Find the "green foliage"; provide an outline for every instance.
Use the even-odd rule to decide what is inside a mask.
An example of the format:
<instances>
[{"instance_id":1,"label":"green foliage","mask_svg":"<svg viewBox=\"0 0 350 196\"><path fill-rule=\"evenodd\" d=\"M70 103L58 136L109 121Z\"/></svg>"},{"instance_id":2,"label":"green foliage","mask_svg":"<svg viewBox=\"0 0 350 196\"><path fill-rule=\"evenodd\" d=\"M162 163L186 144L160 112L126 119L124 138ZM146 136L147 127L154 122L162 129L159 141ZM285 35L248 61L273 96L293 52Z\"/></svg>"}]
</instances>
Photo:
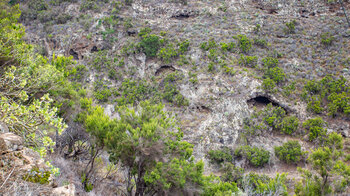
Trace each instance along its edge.
<instances>
[{"instance_id":1,"label":"green foliage","mask_svg":"<svg viewBox=\"0 0 350 196\"><path fill-rule=\"evenodd\" d=\"M34 183L47 184L49 183L49 179L51 175L51 173L50 171L46 171L42 170L37 167L33 167L31 170L22 177L23 179L23 180Z\"/></svg>"},{"instance_id":2,"label":"green foliage","mask_svg":"<svg viewBox=\"0 0 350 196\"><path fill-rule=\"evenodd\" d=\"M324 109L322 108L321 103L318 99L318 97L317 96L313 96L309 99L311 100L307 103L307 110L313 112L317 114L321 114Z\"/></svg>"},{"instance_id":3,"label":"green foliage","mask_svg":"<svg viewBox=\"0 0 350 196\"><path fill-rule=\"evenodd\" d=\"M230 196L235 194L238 190L237 184L233 182L223 182L219 180L212 177L209 181L208 179L205 185L204 193L201 194L204 196Z\"/></svg>"},{"instance_id":4,"label":"green foliage","mask_svg":"<svg viewBox=\"0 0 350 196\"><path fill-rule=\"evenodd\" d=\"M263 81L262 85L262 89L263 89L268 92L274 92L276 91L275 87L276 89L276 85L275 81L269 78L265 78Z\"/></svg>"},{"instance_id":5,"label":"green foliage","mask_svg":"<svg viewBox=\"0 0 350 196\"><path fill-rule=\"evenodd\" d=\"M166 63L170 63L173 57L174 58L178 56L178 51L175 49L173 44L170 44L165 47L166 48L161 48L158 53L158 57L164 61Z\"/></svg>"},{"instance_id":6,"label":"green foliage","mask_svg":"<svg viewBox=\"0 0 350 196\"><path fill-rule=\"evenodd\" d=\"M299 162L302 158L303 154L304 154L301 149L301 146L298 141L288 141L281 146L277 146L274 148L276 156L281 160L287 163L295 163Z\"/></svg>"},{"instance_id":7,"label":"green foliage","mask_svg":"<svg viewBox=\"0 0 350 196\"><path fill-rule=\"evenodd\" d=\"M39 126L51 126L60 132L66 127L61 118L57 117L57 108L52 107L53 100L49 97L49 93L62 89L62 83L66 86L70 85L66 80L63 73L57 69L55 65L50 64L48 59L34 53L33 46L26 44L22 39L25 31L22 25L18 24L17 21L20 15L20 11L18 5L11 7L4 1L0 1L0 54L1 58L0 63L0 120L6 124L11 132L23 137L26 145L33 146L42 155L46 154L46 149L55 144L47 135L47 133L38 129ZM59 59L64 61L63 57Z\"/></svg>"},{"instance_id":8,"label":"green foliage","mask_svg":"<svg viewBox=\"0 0 350 196\"><path fill-rule=\"evenodd\" d=\"M225 52L230 51L232 51L235 46L236 45L232 42L228 43L222 42L220 43L221 49L221 50Z\"/></svg>"},{"instance_id":9,"label":"green foliage","mask_svg":"<svg viewBox=\"0 0 350 196\"><path fill-rule=\"evenodd\" d=\"M286 113L284 109L280 107L273 107L271 103L270 104L269 103L265 109L264 108L263 115L263 121L267 123L270 126L276 129L278 129L283 120L286 115Z\"/></svg>"},{"instance_id":10,"label":"green foliage","mask_svg":"<svg viewBox=\"0 0 350 196\"><path fill-rule=\"evenodd\" d=\"M286 25L285 23L286 27L284 30L286 34L290 34L295 33L295 28L296 22L295 20L291 20L293 21L287 22Z\"/></svg>"},{"instance_id":11,"label":"green foliage","mask_svg":"<svg viewBox=\"0 0 350 196\"><path fill-rule=\"evenodd\" d=\"M299 119L297 117L293 116L286 116L288 117L284 117L280 125L279 126L282 133L288 134L290 135L294 133L298 130L299 126Z\"/></svg>"},{"instance_id":12,"label":"green foliage","mask_svg":"<svg viewBox=\"0 0 350 196\"><path fill-rule=\"evenodd\" d=\"M231 163L227 162L226 161L220 169L221 174L222 172L222 176L220 176L221 180L225 182L234 182L241 186L243 177L244 171L244 169L239 167L237 167Z\"/></svg>"},{"instance_id":13,"label":"green foliage","mask_svg":"<svg viewBox=\"0 0 350 196\"><path fill-rule=\"evenodd\" d=\"M254 45L255 45L259 46L263 48L267 47L268 43L267 41L263 39L259 39L255 38L254 41Z\"/></svg>"},{"instance_id":14,"label":"green foliage","mask_svg":"<svg viewBox=\"0 0 350 196\"><path fill-rule=\"evenodd\" d=\"M87 192L91 192L93 190L93 186L92 183L90 183L88 178L86 178L86 174L84 172L81 177L81 182L84 186L84 190Z\"/></svg>"},{"instance_id":15,"label":"green foliage","mask_svg":"<svg viewBox=\"0 0 350 196\"><path fill-rule=\"evenodd\" d=\"M212 161L210 162L220 164L226 162L232 162L233 160L233 156L232 158L231 152L229 148L224 148L221 150L210 150L208 153L208 158Z\"/></svg>"},{"instance_id":16,"label":"green foliage","mask_svg":"<svg viewBox=\"0 0 350 196\"><path fill-rule=\"evenodd\" d=\"M174 119L169 117L169 114L163 111L163 105L153 105L148 102L141 102L138 109L123 107L118 108L120 120L112 120L105 115L101 107L97 107L86 117L86 128L88 132L95 136L97 143L104 146L110 155L110 160L117 163L118 162L128 170L128 187L125 188L130 194L135 190L142 194L149 191L166 191L174 188L183 189L187 183L196 186L202 183L203 179L202 173L203 171L203 162L194 163L192 156L192 145L182 140L183 133L180 129L176 127ZM168 159L163 159L163 157L171 157ZM135 178L135 181L130 180Z\"/></svg>"},{"instance_id":17,"label":"green foliage","mask_svg":"<svg viewBox=\"0 0 350 196\"><path fill-rule=\"evenodd\" d=\"M244 190L247 195L280 195L287 196L288 194L286 183L287 179L287 174L283 173L281 174L277 174L275 178L271 178L265 175L261 175L254 173L250 173L243 177L243 186Z\"/></svg>"},{"instance_id":18,"label":"green foliage","mask_svg":"<svg viewBox=\"0 0 350 196\"><path fill-rule=\"evenodd\" d=\"M260 24L256 24L256 25L253 30L255 33L259 33L261 30L261 25Z\"/></svg>"},{"instance_id":19,"label":"green foliage","mask_svg":"<svg viewBox=\"0 0 350 196\"><path fill-rule=\"evenodd\" d=\"M176 86L176 85L166 82L165 85L163 94L163 98L169 102L173 103L178 106L187 106L189 103L187 99L180 93Z\"/></svg>"},{"instance_id":20,"label":"green foliage","mask_svg":"<svg viewBox=\"0 0 350 196\"><path fill-rule=\"evenodd\" d=\"M312 169L316 171L317 175L305 169L298 168L298 171L302 173L303 179L296 184L295 193L298 195L327 195L332 193L334 194L343 192L350 183L350 166L346 164L342 161L340 159L343 154L343 140L341 135L336 133L331 133L326 140L325 147L321 147L313 150L308 160L312 164Z\"/></svg>"},{"instance_id":21,"label":"green foliage","mask_svg":"<svg viewBox=\"0 0 350 196\"><path fill-rule=\"evenodd\" d=\"M265 68L271 68L278 67L279 61L278 63L278 59L270 57L266 57L262 59L263 64Z\"/></svg>"},{"instance_id":22,"label":"green foliage","mask_svg":"<svg viewBox=\"0 0 350 196\"><path fill-rule=\"evenodd\" d=\"M257 167L261 167L268 163L270 156L269 151L266 150L262 148L247 146L241 146L234 151L234 155L237 157L242 157L247 159L252 166Z\"/></svg>"},{"instance_id":23,"label":"green foliage","mask_svg":"<svg viewBox=\"0 0 350 196\"><path fill-rule=\"evenodd\" d=\"M142 50L146 55L148 57L156 57L156 56L161 44L160 39L157 35L152 34L148 34L142 35L143 33L140 32L142 36L140 43L139 43Z\"/></svg>"},{"instance_id":24,"label":"green foliage","mask_svg":"<svg viewBox=\"0 0 350 196\"><path fill-rule=\"evenodd\" d=\"M325 124L326 126L326 122L324 122L322 118L318 117L315 118L306 120L303 124L303 126L309 133L309 140L312 141L320 137L324 137L326 135L326 131L324 128Z\"/></svg>"},{"instance_id":25,"label":"green foliage","mask_svg":"<svg viewBox=\"0 0 350 196\"><path fill-rule=\"evenodd\" d=\"M278 67L273 67L275 68L270 68L266 70L264 76L265 78L269 78L276 82L277 84L282 82L285 81L286 75L283 70L282 68Z\"/></svg>"},{"instance_id":26,"label":"green foliage","mask_svg":"<svg viewBox=\"0 0 350 196\"><path fill-rule=\"evenodd\" d=\"M120 97L116 100L119 106L125 105L129 104L134 105L141 101L145 100L152 99L152 102L158 102L160 99L160 95L156 88L145 81L144 80L134 81L135 80L125 79L121 85L118 90L120 94Z\"/></svg>"},{"instance_id":27,"label":"green foliage","mask_svg":"<svg viewBox=\"0 0 350 196\"><path fill-rule=\"evenodd\" d=\"M97 3L96 5L96 1L94 0L83 0L80 6L80 11L84 11L83 12L88 10L92 10L97 11L99 9Z\"/></svg>"},{"instance_id":28,"label":"green foliage","mask_svg":"<svg viewBox=\"0 0 350 196\"><path fill-rule=\"evenodd\" d=\"M210 38L208 42L203 42L200 47L201 47L201 49L205 51L209 51L211 49L215 49L217 46L217 44L213 38Z\"/></svg>"},{"instance_id":29,"label":"green foliage","mask_svg":"<svg viewBox=\"0 0 350 196\"><path fill-rule=\"evenodd\" d=\"M237 39L238 43L238 48L240 48L241 52L244 53L248 53L252 47L252 42L254 42L245 36L247 35L238 35L233 37L233 38Z\"/></svg>"},{"instance_id":30,"label":"green foliage","mask_svg":"<svg viewBox=\"0 0 350 196\"><path fill-rule=\"evenodd\" d=\"M245 56L241 54L241 55L238 61L239 65L249 67L253 67L253 68L257 66L258 58L255 56Z\"/></svg>"},{"instance_id":31,"label":"green foliage","mask_svg":"<svg viewBox=\"0 0 350 196\"><path fill-rule=\"evenodd\" d=\"M338 114L342 114L342 113L346 115L350 114L350 88L348 85L348 81L342 76L338 79L331 76L327 76L318 81L313 80L307 82L304 86L303 94L302 95L304 99L308 102L308 110L316 113L320 113L326 109L329 115L334 117Z\"/></svg>"},{"instance_id":32,"label":"green foliage","mask_svg":"<svg viewBox=\"0 0 350 196\"><path fill-rule=\"evenodd\" d=\"M184 40L186 41L183 41L179 43L178 44L178 52L179 54L183 54L187 52L188 50L189 52L190 44L189 40Z\"/></svg>"},{"instance_id":33,"label":"green foliage","mask_svg":"<svg viewBox=\"0 0 350 196\"><path fill-rule=\"evenodd\" d=\"M333 42L335 39L329 32L325 32L327 33L322 33L321 36L321 44L323 44L325 46L331 46Z\"/></svg>"}]
</instances>

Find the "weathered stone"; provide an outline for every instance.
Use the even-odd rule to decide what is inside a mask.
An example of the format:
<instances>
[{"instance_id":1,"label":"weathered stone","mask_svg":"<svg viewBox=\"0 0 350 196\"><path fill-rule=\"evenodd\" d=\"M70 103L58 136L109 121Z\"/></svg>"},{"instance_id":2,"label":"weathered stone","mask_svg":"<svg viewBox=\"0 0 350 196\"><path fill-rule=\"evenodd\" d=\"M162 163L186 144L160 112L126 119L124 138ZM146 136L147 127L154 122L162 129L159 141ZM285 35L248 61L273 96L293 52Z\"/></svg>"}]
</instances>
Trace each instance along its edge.
<instances>
[{"instance_id":1,"label":"weathered stone","mask_svg":"<svg viewBox=\"0 0 350 196\"><path fill-rule=\"evenodd\" d=\"M0 121L0 133L5 133L9 132L9 130L6 124Z\"/></svg>"},{"instance_id":2,"label":"weathered stone","mask_svg":"<svg viewBox=\"0 0 350 196\"><path fill-rule=\"evenodd\" d=\"M71 183L71 184L65 186L54 188L51 195L54 196L74 196L75 194L75 185Z\"/></svg>"},{"instance_id":3,"label":"weathered stone","mask_svg":"<svg viewBox=\"0 0 350 196\"><path fill-rule=\"evenodd\" d=\"M8 151L15 151L19 150L23 148L22 143L23 145L22 138L12 133L5 133L0 135L0 152L3 152L1 153Z\"/></svg>"}]
</instances>

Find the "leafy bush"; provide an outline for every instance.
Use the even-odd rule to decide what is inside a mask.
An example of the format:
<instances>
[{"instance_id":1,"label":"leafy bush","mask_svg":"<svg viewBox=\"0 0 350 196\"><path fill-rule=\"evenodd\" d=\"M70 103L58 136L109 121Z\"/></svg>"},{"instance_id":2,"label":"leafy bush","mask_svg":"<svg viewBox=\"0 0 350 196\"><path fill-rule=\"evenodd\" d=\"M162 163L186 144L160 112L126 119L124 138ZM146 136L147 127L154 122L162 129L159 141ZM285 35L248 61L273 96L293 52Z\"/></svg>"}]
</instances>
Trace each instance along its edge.
<instances>
[{"instance_id":1,"label":"leafy bush","mask_svg":"<svg viewBox=\"0 0 350 196\"><path fill-rule=\"evenodd\" d=\"M245 36L247 35L238 35L233 37L238 40L238 46L240 49L242 53L248 53L250 50L252 46L252 40L250 40L250 39Z\"/></svg>"},{"instance_id":2,"label":"leafy bush","mask_svg":"<svg viewBox=\"0 0 350 196\"><path fill-rule=\"evenodd\" d=\"M311 100L307 103L307 110L315 113L318 114L322 113L323 109L324 110L321 105L321 102L319 101L317 96L313 96L309 99Z\"/></svg>"},{"instance_id":3,"label":"leafy bush","mask_svg":"<svg viewBox=\"0 0 350 196\"><path fill-rule=\"evenodd\" d=\"M275 152L275 155L281 160L287 163L295 163L300 161L303 155L303 153L301 149L301 146L298 141L288 141L281 146L277 146L274 148Z\"/></svg>"},{"instance_id":4,"label":"leafy bush","mask_svg":"<svg viewBox=\"0 0 350 196\"><path fill-rule=\"evenodd\" d=\"M263 89L268 92L275 92L275 89L276 85L275 81L269 78L265 78L267 79L264 79L262 85L262 89Z\"/></svg>"},{"instance_id":5,"label":"leafy bush","mask_svg":"<svg viewBox=\"0 0 350 196\"><path fill-rule=\"evenodd\" d=\"M278 59L270 57L266 57L262 59L263 64L265 68L272 68L277 67L279 62L278 63Z\"/></svg>"},{"instance_id":6,"label":"leafy bush","mask_svg":"<svg viewBox=\"0 0 350 196\"><path fill-rule=\"evenodd\" d=\"M222 42L220 43L221 49L221 50L225 52L230 51L232 51L235 46L236 45L232 42L228 43Z\"/></svg>"},{"instance_id":7,"label":"leafy bush","mask_svg":"<svg viewBox=\"0 0 350 196\"><path fill-rule=\"evenodd\" d=\"M147 83L146 81L142 80L136 81L128 79L127 79L122 82L122 83L118 90L120 94L120 97L115 101L117 101L119 106L130 104L134 105L139 102L142 101L151 99L151 102L158 102L160 99L160 94L155 87Z\"/></svg>"},{"instance_id":8,"label":"leafy bush","mask_svg":"<svg viewBox=\"0 0 350 196\"><path fill-rule=\"evenodd\" d=\"M238 65L250 67L255 67L257 65L258 59L256 56L247 56L241 55L238 62L240 64Z\"/></svg>"},{"instance_id":9,"label":"leafy bush","mask_svg":"<svg viewBox=\"0 0 350 196\"><path fill-rule=\"evenodd\" d=\"M37 167L33 167L28 173L23 176L23 180L34 183L47 184L49 183L49 179L51 175L51 173L50 171L46 171L42 170Z\"/></svg>"},{"instance_id":10,"label":"leafy bush","mask_svg":"<svg viewBox=\"0 0 350 196\"><path fill-rule=\"evenodd\" d=\"M245 175L243 179L243 185L242 185L244 190L247 195L280 195L287 196L288 194L286 183L287 179L287 174L283 173L281 174L277 174L275 178L271 178L265 175L261 175L254 173L250 173L246 175Z\"/></svg>"},{"instance_id":11,"label":"leafy bush","mask_svg":"<svg viewBox=\"0 0 350 196\"><path fill-rule=\"evenodd\" d=\"M269 78L276 82L277 84L282 82L285 81L286 75L283 70L284 69L277 67L273 67L275 68L270 68L266 70L264 76L265 78Z\"/></svg>"},{"instance_id":12,"label":"leafy bush","mask_svg":"<svg viewBox=\"0 0 350 196\"><path fill-rule=\"evenodd\" d=\"M222 150L210 150L208 153L208 157L214 164L214 162L219 164L221 163L228 162L232 162L233 160L233 156L232 158L231 152L229 148L225 148Z\"/></svg>"},{"instance_id":13,"label":"leafy bush","mask_svg":"<svg viewBox=\"0 0 350 196\"><path fill-rule=\"evenodd\" d=\"M110 161L121 164L129 171L127 181L125 184L125 189L130 196L136 191L142 195L148 192L165 193L175 189L181 191L189 185L200 189L205 182L203 174L203 162L195 163L192 155L193 145L183 140L183 132L176 125L175 119L169 114L163 110L164 106L160 104L154 105L149 102L141 102L139 107L135 109L124 106L117 108L120 118L113 120L104 114L103 108L99 107L95 107L88 115L85 122L87 132L93 135L97 144L105 147L110 156ZM166 159L162 158L169 157Z\"/></svg>"},{"instance_id":14,"label":"leafy bush","mask_svg":"<svg viewBox=\"0 0 350 196\"><path fill-rule=\"evenodd\" d=\"M295 28L296 22L297 21L293 20L289 22L288 22L285 24L287 28L284 29L285 33L290 33L288 34L295 33Z\"/></svg>"},{"instance_id":15,"label":"leafy bush","mask_svg":"<svg viewBox=\"0 0 350 196\"><path fill-rule=\"evenodd\" d=\"M255 38L254 41L254 45L256 45L262 47L262 48L267 47L268 44L266 40L262 39L259 39Z\"/></svg>"},{"instance_id":16,"label":"leafy bush","mask_svg":"<svg viewBox=\"0 0 350 196\"><path fill-rule=\"evenodd\" d=\"M288 116L284 118L283 119L280 125L279 126L281 130L282 133L288 134L290 135L296 132L299 127L299 119L297 117L293 116Z\"/></svg>"},{"instance_id":17,"label":"leafy bush","mask_svg":"<svg viewBox=\"0 0 350 196\"><path fill-rule=\"evenodd\" d=\"M227 162L226 161L220 169L220 171L223 175L220 177L222 181L227 182L234 182L241 186L242 183L243 176L244 172L244 169L239 167L236 167L234 164Z\"/></svg>"},{"instance_id":18,"label":"leafy bush","mask_svg":"<svg viewBox=\"0 0 350 196\"><path fill-rule=\"evenodd\" d=\"M332 76L328 75L318 81L313 80L309 81L305 84L302 96L308 103L308 110L316 113L320 113L326 109L329 115L334 117L338 114L342 114L342 113L346 115L350 114L350 88L346 79L342 76L338 79Z\"/></svg>"},{"instance_id":19,"label":"leafy bush","mask_svg":"<svg viewBox=\"0 0 350 196\"><path fill-rule=\"evenodd\" d=\"M325 45L323 46L328 46L332 45L332 44L335 39L329 32L325 32L327 33L322 33L321 36L321 44Z\"/></svg>"},{"instance_id":20,"label":"leafy bush","mask_svg":"<svg viewBox=\"0 0 350 196\"><path fill-rule=\"evenodd\" d=\"M323 137L326 135L326 131L324 128L325 124L326 126L326 122L324 122L322 118L318 117L315 118L306 120L303 124L303 126L309 133L309 140L312 141L318 138L319 137Z\"/></svg>"},{"instance_id":21,"label":"leafy bush","mask_svg":"<svg viewBox=\"0 0 350 196\"><path fill-rule=\"evenodd\" d=\"M207 51L211 49L213 49L217 47L217 44L213 38L210 38L208 42L203 42L201 45L201 49L205 51Z\"/></svg>"},{"instance_id":22,"label":"leafy bush","mask_svg":"<svg viewBox=\"0 0 350 196\"><path fill-rule=\"evenodd\" d=\"M262 148L247 146L241 146L234 151L234 155L237 157L243 157L247 159L251 165L256 167L260 167L268 163L270 156L269 151L266 150Z\"/></svg>"},{"instance_id":23,"label":"leafy bush","mask_svg":"<svg viewBox=\"0 0 350 196\"><path fill-rule=\"evenodd\" d=\"M271 103L267 105L266 109L264 109L263 114L263 121L267 123L270 126L276 129L278 129L283 120L286 115L286 113L284 109L280 107L273 107Z\"/></svg>"},{"instance_id":24,"label":"leafy bush","mask_svg":"<svg viewBox=\"0 0 350 196\"><path fill-rule=\"evenodd\" d=\"M165 85L163 94L163 98L168 101L177 105L178 106L187 106L189 103L187 99L181 94L175 85L167 82Z\"/></svg>"},{"instance_id":25,"label":"leafy bush","mask_svg":"<svg viewBox=\"0 0 350 196\"><path fill-rule=\"evenodd\" d=\"M143 35L141 40L140 42L140 46L142 50L146 55L148 57L156 57L158 51L160 47L160 40L158 36L153 34L145 34L147 35Z\"/></svg>"},{"instance_id":26,"label":"leafy bush","mask_svg":"<svg viewBox=\"0 0 350 196\"><path fill-rule=\"evenodd\" d=\"M178 51L175 49L173 44L170 44L165 47L166 48L161 48L159 51L157 56L161 59L166 63L170 63L173 57L174 58L178 56Z\"/></svg>"}]
</instances>

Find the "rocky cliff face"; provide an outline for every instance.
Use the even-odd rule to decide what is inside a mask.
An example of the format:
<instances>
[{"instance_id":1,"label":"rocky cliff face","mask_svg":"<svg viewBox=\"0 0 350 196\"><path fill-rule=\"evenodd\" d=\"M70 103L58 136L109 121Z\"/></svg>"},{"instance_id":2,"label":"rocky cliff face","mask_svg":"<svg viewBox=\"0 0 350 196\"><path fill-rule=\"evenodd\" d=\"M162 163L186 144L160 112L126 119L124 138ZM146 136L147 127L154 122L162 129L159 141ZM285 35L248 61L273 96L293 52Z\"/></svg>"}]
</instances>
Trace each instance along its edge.
<instances>
[{"instance_id":1,"label":"rocky cliff face","mask_svg":"<svg viewBox=\"0 0 350 196\"><path fill-rule=\"evenodd\" d=\"M23 11L22 20L26 27L28 41L39 45L43 54L49 56L53 54L72 55L79 64L85 65L85 72L79 80L84 87L90 90L90 94L102 89L96 82L101 82L110 89L119 89L125 79L155 83L158 88L163 88L165 78L172 73L177 74L176 85L179 92L188 101L187 105L180 106L165 101L169 110L174 112L185 134L185 139L194 145L194 154L197 160L206 160L207 174L213 171L206 157L208 150L226 147L233 149L243 144L242 135L244 131L244 119L250 118L254 107L263 108L270 102L285 109L289 115L297 116L301 123L310 117L321 116L328 122L328 132L336 131L342 134L345 138L349 138L349 115L339 115L335 118L327 116L326 112L317 115L307 110L307 102L300 98L306 80L318 80L329 73L350 80L350 32L343 13L338 4L321 1L268 1L246 0L241 1L229 0L206 1L134 0L129 5L123 2L107 3L100 1L57 1L31 19L30 10L30 1L21 3ZM152 29L152 33L159 35L170 43L176 43L186 40L190 42L189 51L180 56L172 57L167 61L159 57L148 57L135 46L141 39L137 34L145 27ZM288 171L296 174L296 167L287 167L274 156L273 148L291 139L300 141L304 150L308 150L313 145L301 136L285 136L271 129L249 140L249 145L263 147L272 153L268 166L259 169L247 168L263 173L271 174L277 171ZM280 67L287 77L282 84L278 84L275 91L263 88L262 83L265 76L261 68L265 57L278 58ZM112 117L119 117L113 107L119 103L114 95L107 95L107 99L100 103L106 107L106 112ZM232 36L245 34L253 44L248 53L240 52L239 41ZM256 56L255 66L244 66L240 61L242 55ZM211 40L215 42L213 49L204 50L202 44ZM232 43L235 47L231 51L223 50L225 43ZM350 3L345 0L345 7L350 10ZM321 40L330 41L325 43Z\"/></svg>"}]
</instances>

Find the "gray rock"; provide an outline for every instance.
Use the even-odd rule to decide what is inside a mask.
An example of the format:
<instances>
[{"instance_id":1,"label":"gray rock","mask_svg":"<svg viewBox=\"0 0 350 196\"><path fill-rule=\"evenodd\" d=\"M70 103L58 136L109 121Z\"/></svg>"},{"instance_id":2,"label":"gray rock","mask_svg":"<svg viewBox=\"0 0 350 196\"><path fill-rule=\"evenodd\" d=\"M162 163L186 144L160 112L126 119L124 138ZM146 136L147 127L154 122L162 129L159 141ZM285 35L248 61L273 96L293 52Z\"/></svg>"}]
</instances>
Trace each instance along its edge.
<instances>
[{"instance_id":1,"label":"gray rock","mask_svg":"<svg viewBox=\"0 0 350 196\"><path fill-rule=\"evenodd\" d=\"M9 131L9 130L6 124L0 121L0 133L8 133Z\"/></svg>"}]
</instances>

